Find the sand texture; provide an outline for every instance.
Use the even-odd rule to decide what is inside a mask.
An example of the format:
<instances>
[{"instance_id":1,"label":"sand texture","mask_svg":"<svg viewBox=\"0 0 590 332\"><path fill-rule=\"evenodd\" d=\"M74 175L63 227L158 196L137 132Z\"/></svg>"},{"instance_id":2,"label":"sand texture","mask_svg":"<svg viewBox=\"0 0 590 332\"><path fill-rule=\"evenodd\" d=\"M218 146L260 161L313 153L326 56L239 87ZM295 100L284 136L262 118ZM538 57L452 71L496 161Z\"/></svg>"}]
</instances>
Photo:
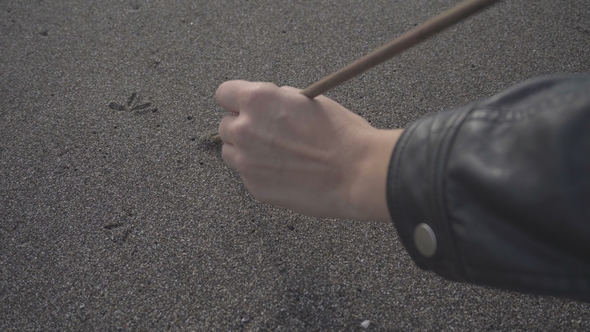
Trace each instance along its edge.
<instances>
[{"instance_id":1,"label":"sand texture","mask_svg":"<svg viewBox=\"0 0 590 332\"><path fill-rule=\"evenodd\" d=\"M0 0L0 331L39 331L288 330L364 330L360 323L369 320L369 331L476 330L590 330L590 304L558 298L522 294L451 282L417 268L402 247L392 224L316 219L257 203L241 184L239 174L223 166L219 146L207 140L225 114L212 98L219 83L231 79L261 80L303 88L458 2L454 0L351 1L347 0L277 1L243 0L203 1L114 0L110 1L38 0ZM586 0L504 1L328 93L333 98L381 128L403 128L417 118L485 98L526 79L545 74L590 72L590 2Z\"/></svg>"}]
</instances>

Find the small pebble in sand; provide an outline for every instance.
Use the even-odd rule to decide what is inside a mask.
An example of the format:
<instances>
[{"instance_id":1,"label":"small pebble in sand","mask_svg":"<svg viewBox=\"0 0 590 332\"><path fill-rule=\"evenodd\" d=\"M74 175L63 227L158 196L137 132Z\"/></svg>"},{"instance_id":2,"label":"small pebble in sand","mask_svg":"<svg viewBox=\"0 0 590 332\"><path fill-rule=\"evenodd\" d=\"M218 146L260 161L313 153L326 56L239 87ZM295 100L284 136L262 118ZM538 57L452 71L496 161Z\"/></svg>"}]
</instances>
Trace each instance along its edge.
<instances>
[{"instance_id":1,"label":"small pebble in sand","mask_svg":"<svg viewBox=\"0 0 590 332\"><path fill-rule=\"evenodd\" d=\"M366 320L364 321L360 324L362 328L367 329L369 326L371 322L370 320Z\"/></svg>"}]
</instances>

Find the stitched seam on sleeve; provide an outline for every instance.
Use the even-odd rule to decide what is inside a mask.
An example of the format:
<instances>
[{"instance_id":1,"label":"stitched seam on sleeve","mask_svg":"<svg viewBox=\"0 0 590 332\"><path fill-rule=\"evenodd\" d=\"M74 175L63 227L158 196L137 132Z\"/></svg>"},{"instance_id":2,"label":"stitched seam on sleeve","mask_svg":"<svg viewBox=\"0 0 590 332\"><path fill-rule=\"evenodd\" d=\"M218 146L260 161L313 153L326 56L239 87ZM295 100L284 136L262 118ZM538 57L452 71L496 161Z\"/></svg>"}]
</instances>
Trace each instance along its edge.
<instances>
[{"instance_id":1,"label":"stitched seam on sleeve","mask_svg":"<svg viewBox=\"0 0 590 332\"><path fill-rule=\"evenodd\" d=\"M478 109L478 103L470 105L466 106L469 110L462 110L463 114L456 115L452 125L448 127L443 136L440 148L441 151L444 147L447 151L442 151L437 155L436 166L437 177L435 178L436 188L433 192L438 206L436 210L442 224L446 229L450 241L456 258L456 265L465 279L467 275L465 268L464 260L457 247L455 234L452 228L452 221L449 210L446 193L447 177L446 179L448 162L454 141L461 127L468 119L471 113ZM440 167L444 168L441 170L437 169ZM444 162L441 163L441 157Z\"/></svg>"}]
</instances>

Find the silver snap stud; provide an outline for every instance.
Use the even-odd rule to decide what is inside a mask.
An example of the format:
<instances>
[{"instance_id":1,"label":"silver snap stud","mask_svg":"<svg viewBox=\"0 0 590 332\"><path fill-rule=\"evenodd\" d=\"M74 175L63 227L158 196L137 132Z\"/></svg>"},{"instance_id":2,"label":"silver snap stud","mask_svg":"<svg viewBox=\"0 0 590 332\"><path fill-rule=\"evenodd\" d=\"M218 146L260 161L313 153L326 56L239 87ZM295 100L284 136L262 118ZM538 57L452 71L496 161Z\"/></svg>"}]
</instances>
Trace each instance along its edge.
<instances>
[{"instance_id":1,"label":"silver snap stud","mask_svg":"<svg viewBox=\"0 0 590 332\"><path fill-rule=\"evenodd\" d=\"M437 248L437 244L436 237L431 227L425 223L421 223L415 228L414 235L414 241L418 251L425 257L432 257L436 252Z\"/></svg>"}]
</instances>

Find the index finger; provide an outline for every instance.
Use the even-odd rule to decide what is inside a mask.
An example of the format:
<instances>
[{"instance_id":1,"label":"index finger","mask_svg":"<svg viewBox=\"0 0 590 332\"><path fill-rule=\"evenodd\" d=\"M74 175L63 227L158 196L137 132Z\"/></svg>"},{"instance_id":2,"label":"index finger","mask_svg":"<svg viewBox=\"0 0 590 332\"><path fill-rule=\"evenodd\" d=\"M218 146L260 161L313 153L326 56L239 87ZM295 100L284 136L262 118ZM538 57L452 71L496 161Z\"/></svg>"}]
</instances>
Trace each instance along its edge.
<instances>
[{"instance_id":1,"label":"index finger","mask_svg":"<svg viewBox=\"0 0 590 332\"><path fill-rule=\"evenodd\" d=\"M231 112L235 113L239 113L239 99L238 101L239 92L244 84L248 82L241 80L236 80L232 81L228 81L221 84L218 88L215 94L215 98L219 105Z\"/></svg>"}]
</instances>

